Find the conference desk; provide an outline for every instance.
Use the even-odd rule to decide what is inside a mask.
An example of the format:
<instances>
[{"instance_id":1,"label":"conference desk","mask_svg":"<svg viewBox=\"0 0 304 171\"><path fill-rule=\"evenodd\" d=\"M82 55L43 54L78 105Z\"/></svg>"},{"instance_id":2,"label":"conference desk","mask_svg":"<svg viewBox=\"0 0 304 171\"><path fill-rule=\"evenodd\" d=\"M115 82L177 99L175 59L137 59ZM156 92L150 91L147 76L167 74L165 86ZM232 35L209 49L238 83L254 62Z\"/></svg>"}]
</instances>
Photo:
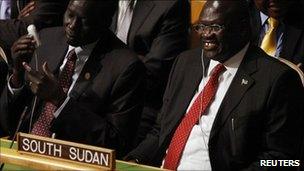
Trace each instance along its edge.
<instances>
[{"instance_id":1,"label":"conference desk","mask_svg":"<svg viewBox=\"0 0 304 171\"><path fill-rule=\"evenodd\" d=\"M91 170L96 168L91 168L83 165L71 162L64 161L60 161L55 159L45 159L41 157L25 155L19 154L16 149L17 147L17 143L15 142L12 149L8 149L11 143L12 142L1 137L0 142L0 160L1 164L2 162L6 163L4 166L3 170ZM162 169L154 167L125 162L124 161L116 160L116 170L129 171L136 171L149 170L153 171L156 170L162 170Z\"/></svg>"}]
</instances>

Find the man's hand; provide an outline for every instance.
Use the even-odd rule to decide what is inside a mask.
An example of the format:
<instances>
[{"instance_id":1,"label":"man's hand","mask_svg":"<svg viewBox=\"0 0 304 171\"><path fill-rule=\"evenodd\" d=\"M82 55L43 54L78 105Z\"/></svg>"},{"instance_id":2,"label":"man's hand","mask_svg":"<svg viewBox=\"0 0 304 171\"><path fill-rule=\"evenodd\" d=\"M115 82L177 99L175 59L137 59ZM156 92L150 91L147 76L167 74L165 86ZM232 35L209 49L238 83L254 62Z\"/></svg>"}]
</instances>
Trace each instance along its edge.
<instances>
[{"instance_id":1,"label":"man's hand","mask_svg":"<svg viewBox=\"0 0 304 171\"><path fill-rule=\"evenodd\" d=\"M58 81L51 71L50 71L46 62L44 63L42 67L43 69L43 73L41 73L32 69L28 64L24 62L23 65L25 69L26 73L29 83L29 85L33 93L43 100L51 102L56 106L60 106L66 97L66 94L60 86Z\"/></svg>"},{"instance_id":2,"label":"man's hand","mask_svg":"<svg viewBox=\"0 0 304 171\"><path fill-rule=\"evenodd\" d=\"M35 42L32 35L25 35L20 38L15 42L14 43L11 49L13 64L13 73L11 83L12 87L17 88L23 85L24 80L24 69L22 65L22 62L28 62L31 60L33 53L35 50Z\"/></svg>"},{"instance_id":3,"label":"man's hand","mask_svg":"<svg viewBox=\"0 0 304 171\"><path fill-rule=\"evenodd\" d=\"M30 14L35 8L35 1L32 1L26 5L20 12L18 16L18 19L21 19L30 15Z\"/></svg>"},{"instance_id":4,"label":"man's hand","mask_svg":"<svg viewBox=\"0 0 304 171\"><path fill-rule=\"evenodd\" d=\"M24 35L15 42L14 43L11 49L12 56L13 60L14 69L21 72L22 71L24 71L22 64L22 62L27 62L27 63L31 60L33 53L35 50L35 41L32 35Z\"/></svg>"}]
</instances>

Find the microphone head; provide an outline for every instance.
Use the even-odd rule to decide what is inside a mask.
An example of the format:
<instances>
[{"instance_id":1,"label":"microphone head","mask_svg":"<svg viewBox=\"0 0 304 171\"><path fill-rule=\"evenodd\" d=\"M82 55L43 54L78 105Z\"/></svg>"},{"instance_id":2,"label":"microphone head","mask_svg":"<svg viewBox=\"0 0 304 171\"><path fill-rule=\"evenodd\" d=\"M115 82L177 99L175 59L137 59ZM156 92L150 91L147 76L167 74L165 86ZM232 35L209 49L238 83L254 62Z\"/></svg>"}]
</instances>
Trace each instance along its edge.
<instances>
[{"instance_id":1,"label":"microphone head","mask_svg":"<svg viewBox=\"0 0 304 171\"><path fill-rule=\"evenodd\" d=\"M41 44L38 33L37 32L35 25L32 24L27 27L28 34L33 36L36 43L36 47L39 47Z\"/></svg>"}]
</instances>

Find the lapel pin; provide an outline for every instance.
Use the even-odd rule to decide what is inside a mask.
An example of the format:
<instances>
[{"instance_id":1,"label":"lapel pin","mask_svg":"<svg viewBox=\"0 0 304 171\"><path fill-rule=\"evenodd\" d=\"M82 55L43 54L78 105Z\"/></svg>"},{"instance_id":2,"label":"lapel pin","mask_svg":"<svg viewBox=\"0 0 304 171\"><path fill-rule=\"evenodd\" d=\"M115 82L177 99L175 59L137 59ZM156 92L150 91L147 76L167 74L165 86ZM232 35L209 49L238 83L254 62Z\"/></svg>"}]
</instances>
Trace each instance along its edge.
<instances>
[{"instance_id":1,"label":"lapel pin","mask_svg":"<svg viewBox=\"0 0 304 171\"><path fill-rule=\"evenodd\" d=\"M91 78L91 74L88 72L84 74L86 75L84 76L86 80L89 80Z\"/></svg>"},{"instance_id":2,"label":"lapel pin","mask_svg":"<svg viewBox=\"0 0 304 171\"><path fill-rule=\"evenodd\" d=\"M247 85L248 84L248 80L242 79L241 85Z\"/></svg>"}]
</instances>

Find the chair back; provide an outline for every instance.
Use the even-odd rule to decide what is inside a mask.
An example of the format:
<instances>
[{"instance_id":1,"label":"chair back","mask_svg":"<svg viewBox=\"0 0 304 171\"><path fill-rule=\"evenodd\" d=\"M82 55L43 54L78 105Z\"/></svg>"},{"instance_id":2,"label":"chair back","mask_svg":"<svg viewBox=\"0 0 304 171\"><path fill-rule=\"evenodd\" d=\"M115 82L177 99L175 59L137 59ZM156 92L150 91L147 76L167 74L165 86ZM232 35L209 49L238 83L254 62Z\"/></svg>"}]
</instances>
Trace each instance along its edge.
<instances>
[{"instance_id":1,"label":"chair back","mask_svg":"<svg viewBox=\"0 0 304 171\"><path fill-rule=\"evenodd\" d=\"M287 65L293 69L298 73L300 78L302 82L303 88L304 86L304 75L303 71L299 68L300 67L291 62L283 58L279 58L279 60Z\"/></svg>"}]
</instances>

